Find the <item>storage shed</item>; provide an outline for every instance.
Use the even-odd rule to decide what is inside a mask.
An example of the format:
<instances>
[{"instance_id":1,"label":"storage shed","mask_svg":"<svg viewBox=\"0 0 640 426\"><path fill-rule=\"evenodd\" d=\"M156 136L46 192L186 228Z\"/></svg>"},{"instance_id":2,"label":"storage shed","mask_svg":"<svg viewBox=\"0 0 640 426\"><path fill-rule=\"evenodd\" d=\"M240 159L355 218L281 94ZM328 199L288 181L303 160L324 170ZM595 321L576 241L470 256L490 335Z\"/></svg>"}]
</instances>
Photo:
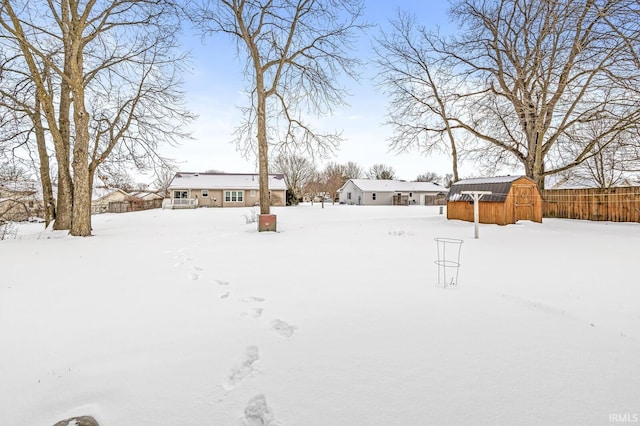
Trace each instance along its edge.
<instances>
[{"instance_id":1,"label":"storage shed","mask_svg":"<svg viewBox=\"0 0 640 426\"><path fill-rule=\"evenodd\" d=\"M536 182L525 176L503 176L501 177L493 177L461 180L452 185L447 196L447 218L474 222L473 196L467 193L471 191L488 191L492 193L482 195L479 201L479 223L500 225L513 224L520 220L528 220L536 222L542 222L542 201Z\"/></svg>"}]
</instances>

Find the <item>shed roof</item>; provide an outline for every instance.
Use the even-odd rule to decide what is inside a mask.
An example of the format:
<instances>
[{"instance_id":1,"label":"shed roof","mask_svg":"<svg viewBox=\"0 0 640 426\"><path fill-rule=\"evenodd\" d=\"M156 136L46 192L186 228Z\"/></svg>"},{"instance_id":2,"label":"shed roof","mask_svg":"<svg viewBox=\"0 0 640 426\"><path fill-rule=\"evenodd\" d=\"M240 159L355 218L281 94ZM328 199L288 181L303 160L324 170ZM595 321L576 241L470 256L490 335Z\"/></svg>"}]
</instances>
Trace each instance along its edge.
<instances>
[{"instance_id":1,"label":"shed roof","mask_svg":"<svg viewBox=\"0 0 640 426\"><path fill-rule=\"evenodd\" d=\"M410 182L398 180L357 179L350 179L345 185L350 181L362 191L373 192L424 192L445 193L449 190L442 186L432 182Z\"/></svg>"},{"instance_id":2,"label":"shed roof","mask_svg":"<svg viewBox=\"0 0 640 426\"><path fill-rule=\"evenodd\" d=\"M464 191L490 191L492 194L486 194L481 197L481 201L486 202L504 202L509 192L514 181L523 178L535 182L529 178L521 175L515 176L502 176L460 180L452 185L447 196L447 201L472 201L473 199L471 195L461 193Z\"/></svg>"},{"instance_id":3,"label":"shed roof","mask_svg":"<svg viewBox=\"0 0 640 426\"><path fill-rule=\"evenodd\" d=\"M245 189L243 190L259 189L259 174L207 173L177 172L168 188L170 189ZM270 174L269 179L268 188L274 190L285 190L287 189L283 174Z\"/></svg>"}]
</instances>

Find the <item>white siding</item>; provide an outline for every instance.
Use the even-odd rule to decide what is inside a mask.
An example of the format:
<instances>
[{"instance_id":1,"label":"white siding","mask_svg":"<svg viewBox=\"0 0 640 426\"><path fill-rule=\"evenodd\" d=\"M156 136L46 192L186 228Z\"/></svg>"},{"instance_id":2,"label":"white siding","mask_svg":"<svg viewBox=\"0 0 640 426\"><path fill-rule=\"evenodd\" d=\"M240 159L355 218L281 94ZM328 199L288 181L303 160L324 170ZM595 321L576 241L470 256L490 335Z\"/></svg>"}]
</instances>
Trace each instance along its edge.
<instances>
[{"instance_id":1,"label":"white siding","mask_svg":"<svg viewBox=\"0 0 640 426\"><path fill-rule=\"evenodd\" d=\"M363 193L352 181L348 181L342 189L339 195L339 202L352 205L364 204L364 198Z\"/></svg>"},{"instance_id":2,"label":"white siding","mask_svg":"<svg viewBox=\"0 0 640 426\"><path fill-rule=\"evenodd\" d=\"M346 182L340 190L339 201L345 204L374 205L394 205L394 196L401 195L402 197L401 203L407 203L408 198L408 205L425 205L425 195L429 195L434 196L438 194L445 194L449 191L441 186L428 182L411 182L384 180L351 179ZM375 200L372 194L376 195Z\"/></svg>"},{"instance_id":3,"label":"white siding","mask_svg":"<svg viewBox=\"0 0 640 426\"><path fill-rule=\"evenodd\" d=\"M369 191L364 193L363 200L363 205L393 205L393 197L394 193L390 192L381 192ZM374 193L375 195L375 201L374 198Z\"/></svg>"}]
</instances>

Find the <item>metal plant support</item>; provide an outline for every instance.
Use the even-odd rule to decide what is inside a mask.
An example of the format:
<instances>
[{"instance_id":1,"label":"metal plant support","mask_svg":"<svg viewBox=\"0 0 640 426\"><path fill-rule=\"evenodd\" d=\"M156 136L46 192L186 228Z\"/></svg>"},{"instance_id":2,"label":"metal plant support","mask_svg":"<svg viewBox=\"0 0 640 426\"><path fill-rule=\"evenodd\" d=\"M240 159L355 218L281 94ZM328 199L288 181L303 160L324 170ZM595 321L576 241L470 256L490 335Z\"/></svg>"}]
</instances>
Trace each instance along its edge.
<instances>
[{"instance_id":1,"label":"metal plant support","mask_svg":"<svg viewBox=\"0 0 640 426\"><path fill-rule=\"evenodd\" d=\"M435 238L437 245L437 259L434 263L438 266L438 286L445 288L458 285L458 276L460 264L460 253L463 240L450 238Z\"/></svg>"}]
</instances>

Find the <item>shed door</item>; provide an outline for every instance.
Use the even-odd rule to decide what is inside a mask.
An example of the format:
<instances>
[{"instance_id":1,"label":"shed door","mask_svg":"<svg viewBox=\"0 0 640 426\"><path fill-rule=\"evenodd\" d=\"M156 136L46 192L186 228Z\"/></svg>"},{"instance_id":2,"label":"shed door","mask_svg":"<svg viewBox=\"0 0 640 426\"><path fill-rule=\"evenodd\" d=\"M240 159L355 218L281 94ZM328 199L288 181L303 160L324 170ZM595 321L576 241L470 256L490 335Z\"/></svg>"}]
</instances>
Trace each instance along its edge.
<instances>
[{"instance_id":1,"label":"shed door","mask_svg":"<svg viewBox=\"0 0 640 426\"><path fill-rule=\"evenodd\" d=\"M534 187L530 185L514 185L513 189L515 197L515 220L534 220L534 215L533 202L534 198L533 195Z\"/></svg>"}]
</instances>

